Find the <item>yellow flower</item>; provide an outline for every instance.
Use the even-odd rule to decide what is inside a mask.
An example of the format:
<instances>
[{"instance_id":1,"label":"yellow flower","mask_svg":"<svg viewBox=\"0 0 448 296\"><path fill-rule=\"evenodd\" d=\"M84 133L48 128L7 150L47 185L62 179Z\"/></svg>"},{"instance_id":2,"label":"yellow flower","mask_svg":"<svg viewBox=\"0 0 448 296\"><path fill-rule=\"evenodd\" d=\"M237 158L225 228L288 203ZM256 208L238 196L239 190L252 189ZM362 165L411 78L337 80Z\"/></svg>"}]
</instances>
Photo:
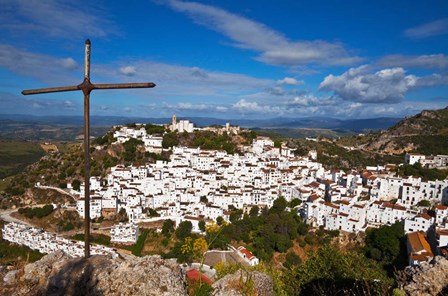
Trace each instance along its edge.
<instances>
[{"instance_id":1,"label":"yellow flower","mask_svg":"<svg viewBox=\"0 0 448 296\"><path fill-rule=\"evenodd\" d=\"M190 237L186 237L184 243L181 247L181 252L184 254L191 253L193 249L192 244L192 238Z\"/></svg>"},{"instance_id":2,"label":"yellow flower","mask_svg":"<svg viewBox=\"0 0 448 296\"><path fill-rule=\"evenodd\" d=\"M220 226L217 224L215 223L211 223L206 225L206 231L209 233L216 233L220 230Z\"/></svg>"},{"instance_id":3,"label":"yellow flower","mask_svg":"<svg viewBox=\"0 0 448 296\"><path fill-rule=\"evenodd\" d=\"M196 256L199 257L203 255L203 253L207 251L208 249L208 245L206 240L202 237L200 237L194 241L193 247L193 251Z\"/></svg>"}]
</instances>

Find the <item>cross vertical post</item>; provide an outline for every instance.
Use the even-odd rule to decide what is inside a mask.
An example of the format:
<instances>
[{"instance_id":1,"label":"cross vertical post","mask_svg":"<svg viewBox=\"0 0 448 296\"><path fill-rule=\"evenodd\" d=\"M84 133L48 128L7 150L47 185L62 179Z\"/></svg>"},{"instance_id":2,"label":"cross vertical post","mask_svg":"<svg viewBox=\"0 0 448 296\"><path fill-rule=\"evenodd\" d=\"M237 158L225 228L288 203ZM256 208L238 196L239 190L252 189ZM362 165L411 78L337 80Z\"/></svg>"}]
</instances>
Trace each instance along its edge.
<instances>
[{"instance_id":1,"label":"cross vertical post","mask_svg":"<svg viewBox=\"0 0 448 296\"><path fill-rule=\"evenodd\" d=\"M82 89L84 96L84 155L85 163L84 165L85 169L84 173L85 177L84 208L85 218L85 258L89 257L90 253L90 90ZM84 75L84 81L90 81L90 48L91 44L88 38L85 43L85 52Z\"/></svg>"},{"instance_id":2,"label":"cross vertical post","mask_svg":"<svg viewBox=\"0 0 448 296\"><path fill-rule=\"evenodd\" d=\"M60 92L80 90L83 92L84 96L84 185L84 207L85 229L85 256L86 258L90 257L90 178L90 92L95 89L110 89L145 88L152 88L156 86L153 82L143 83L132 83L110 84L92 84L90 81L90 62L91 44L89 38L85 42L84 78L82 83L75 86L71 86L47 88L27 90L22 91L22 95L29 95L36 94Z\"/></svg>"}]
</instances>

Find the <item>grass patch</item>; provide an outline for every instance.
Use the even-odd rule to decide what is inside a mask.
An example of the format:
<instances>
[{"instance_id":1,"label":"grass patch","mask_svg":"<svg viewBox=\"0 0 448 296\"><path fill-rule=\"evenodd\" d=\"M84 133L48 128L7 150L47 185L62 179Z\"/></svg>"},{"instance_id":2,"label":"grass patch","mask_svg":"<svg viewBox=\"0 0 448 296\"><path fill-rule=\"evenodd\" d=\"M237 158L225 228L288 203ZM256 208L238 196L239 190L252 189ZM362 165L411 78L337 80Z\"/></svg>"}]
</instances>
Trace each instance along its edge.
<instances>
[{"instance_id":1,"label":"grass patch","mask_svg":"<svg viewBox=\"0 0 448 296\"><path fill-rule=\"evenodd\" d=\"M29 247L13 244L5 240L4 240L1 235L0 240L0 265L14 264L18 262L23 262L27 260L29 262L34 262L42 258L45 255L35 250L30 249ZM3 225L6 223L2 220L0 220L0 228L3 229Z\"/></svg>"},{"instance_id":2,"label":"grass patch","mask_svg":"<svg viewBox=\"0 0 448 296\"><path fill-rule=\"evenodd\" d=\"M17 174L23 170L27 166L39 160L45 153L44 151L37 142L19 141L0 141L0 180L8 176Z\"/></svg>"},{"instance_id":3,"label":"grass patch","mask_svg":"<svg viewBox=\"0 0 448 296\"><path fill-rule=\"evenodd\" d=\"M131 246L122 246L121 248L131 251L133 255L141 257L142 255L142 251L144 247L147 236L149 232L149 230L148 229L144 229L142 233L140 234L136 244Z\"/></svg>"},{"instance_id":4,"label":"grass patch","mask_svg":"<svg viewBox=\"0 0 448 296\"><path fill-rule=\"evenodd\" d=\"M109 236L101 234L91 234L90 237L90 242L107 246L110 246L110 242L111 238ZM77 234L71 237L73 240L84 241L84 237L85 238L84 234Z\"/></svg>"}]
</instances>

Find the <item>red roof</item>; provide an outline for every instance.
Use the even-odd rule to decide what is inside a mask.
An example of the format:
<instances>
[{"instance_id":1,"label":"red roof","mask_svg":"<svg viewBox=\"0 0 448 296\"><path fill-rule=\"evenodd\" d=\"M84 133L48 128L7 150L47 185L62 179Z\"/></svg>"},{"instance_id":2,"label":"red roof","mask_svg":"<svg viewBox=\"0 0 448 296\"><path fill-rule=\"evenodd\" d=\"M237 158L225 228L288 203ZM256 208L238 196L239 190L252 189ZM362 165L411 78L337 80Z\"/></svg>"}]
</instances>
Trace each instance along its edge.
<instances>
[{"instance_id":1,"label":"red roof","mask_svg":"<svg viewBox=\"0 0 448 296\"><path fill-rule=\"evenodd\" d=\"M241 253L245 255L246 258L250 260L254 257L255 257L251 252L242 246L241 245L238 249Z\"/></svg>"},{"instance_id":2,"label":"red roof","mask_svg":"<svg viewBox=\"0 0 448 296\"><path fill-rule=\"evenodd\" d=\"M213 280L207 277L207 276L195 269L191 269L187 271L187 278L192 281L198 281L200 276L201 276L202 283L203 282L204 282L210 285L214 284L213 283Z\"/></svg>"}]
</instances>

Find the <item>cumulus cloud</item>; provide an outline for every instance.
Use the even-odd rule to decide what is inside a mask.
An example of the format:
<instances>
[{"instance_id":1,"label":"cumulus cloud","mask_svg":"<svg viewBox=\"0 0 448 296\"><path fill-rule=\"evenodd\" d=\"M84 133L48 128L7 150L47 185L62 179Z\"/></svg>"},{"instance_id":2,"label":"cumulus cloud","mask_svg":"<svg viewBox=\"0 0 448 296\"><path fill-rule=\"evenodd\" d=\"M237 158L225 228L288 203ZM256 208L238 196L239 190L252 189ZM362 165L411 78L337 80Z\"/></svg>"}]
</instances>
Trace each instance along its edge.
<instances>
[{"instance_id":1,"label":"cumulus cloud","mask_svg":"<svg viewBox=\"0 0 448 296\"><path fill-rule=\"evenodd\" d=\"M232 109L242 114L256 114L265 116L268 115L281 115L285 114L286 109L282 106L269 104L259 104L258 102L254 101L249 101L245 99L241 99L232 105Z\"/></svg>"},{"instance_id":2,"label":"cumulus cloud","mask_svg":"<svg viewBox=\"0 0 448 296\"><path fill-rule=\"evenodd\" d=\"M286 77L282 79L277 81L277 84L282 85L296 85L303 84L304 82L304 81L289 77Z\"/></svg>"},{"instance_id":3,"label":"cumulus cloud","mask_svg":"<svg viewBox=\"0 0 448 296\"><path fill-rule=\"evenodd\" d=\"M411 88L417 85L418 78L413 75L406 75L404 68L393 68L380 70L372 74L367 73L369 67L365 66L351 69L339 76L329 75L321 83L319 87L322 90L332 91L337 95L344 100L367 103L396 103L402 101L406 92Z\"/></svg>"},{"instance_id":4,"label":"cumulus cloud","mask_svg":"<svg viewBox=\"0 0 448 296\"><path fill-rule=\"evenodd\" d=\"M443 35L448 33L448 18L445 18L427 23L411 28L408 29L404 31L403 35L409 38L416 39L421 39L430 37L434 36Z\"/></svg>"},{"instance_id":5,"label":"cumulus cloud","mask_svg":"<svg viewBox=\"0 0 448 296\"><path fill-rule=\"evenodd\" d=\"M268 93L273 95L280 96L284 95L285 93L285 91L280 87L277 86L267 89Z\"/></svg>"},{"instance_id":6,"label":"cumulus cloud","mask_svg":"<svg viewBox=\"0 0 448 296\"><path fill-rule=\"evenodd\" d=\"M312 63L330 65L349 65L359 62L360 58L356 56L352 56L342 44L338 43L332 43L320 40L308 41L292 41L287 38L281 33L274 30L263 24L226 11L216 7L195 2L185 2L173 0L167 2L172 9L189 15L195 22L225 35L234 42L234 46L253 50L261 53L256 59L265 63L275 65L292 66Z\"/></svg>"},{"instance_id":7,"label":"cumulus cloud","mask_svg":"<svg viewBox=\"0 0 448 296\"><path fill-rule=\"evenodd\" d=\"M136 67L132 66L124 66L126 67L121 67L119 70L120 73L127 76L134 76L136 73Z\"/></svg>"},{"instance_id":8,"label":"cumulus cloud","mask_svg":"<svg viewBox=\"0 0 448 296\"><path fill-rule=\"evenodd\" d=\"M318 97L308 94L303 94L293 98L288 101L288 105L291 106L324 106L337 105L337 101L335 98L331 97L324 97L322 98Z\"/></svg>"},{"instance_id":9,"label":"cumulus cloud","mask_svg":"<svg viewBox=\"0 0 448 296\"><path fill-rule=\"evenodd\" d=\"M60 62L61 66L67 69L74 69L78 67L78 65L76 61L72 58L71 57L69 58L61 59Z\"/></svg>"},{"instance_id":10,"label":"cumulus cloud","mask_svg":"<svg viewBox=\"0 0 448 296\"><path fill-rule=\"evenodd\" d=\"M59 1L55 0L39 1L17 0L1 0L2 12L0 20L0 28L16 33L32 32L54 37L71 38L82 38L86 36L97 37L105 37L111 34L117 34L116 27L105 12L103 8L94 3L89 3L89 9L85 9L83 4L79 5L76 1Z\"/></svg>"},{"instance_id":11,"label":"cumulus cloud","mask_svg":"<svg viewBox=\"0 0 448 296\"><path fill-rule=\"evenodd\" d=\"M438 69L443 69L448 68L448 56L441 54L436 54L432 55L409 56L403 55L392 55L386 56L381 59L377 62L378 65L384 67L396 67L415 68Z\"/></svg>"}]
</instances>

